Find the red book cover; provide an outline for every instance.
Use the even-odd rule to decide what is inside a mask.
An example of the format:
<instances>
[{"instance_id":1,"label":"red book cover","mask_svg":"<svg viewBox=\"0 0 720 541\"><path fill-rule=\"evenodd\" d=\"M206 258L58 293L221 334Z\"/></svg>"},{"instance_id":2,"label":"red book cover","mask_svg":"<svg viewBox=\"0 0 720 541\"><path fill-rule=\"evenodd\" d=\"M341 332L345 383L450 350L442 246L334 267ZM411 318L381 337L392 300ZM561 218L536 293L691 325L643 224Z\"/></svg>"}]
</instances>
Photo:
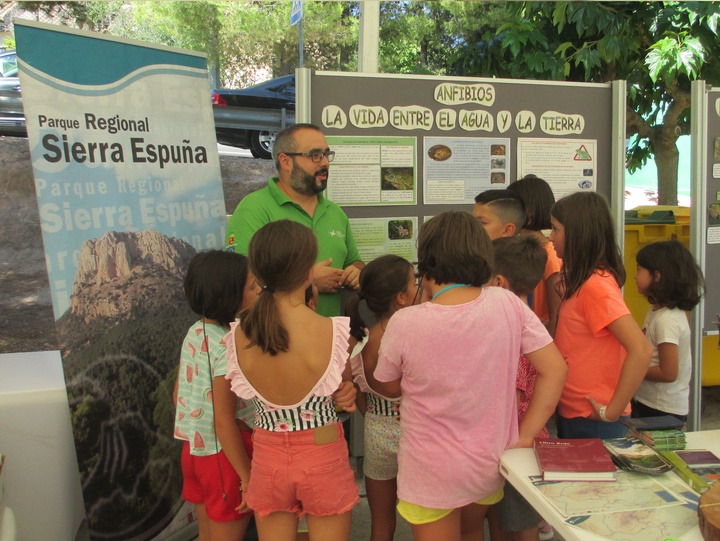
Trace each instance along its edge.
<instances>
[{"instance_id":1,"label":"red book cover","mask_svg":"<svg viewBox=\"0 0 720 541\"><path fill-rule=\"evenodd\" d=\"M614 481L617 469L601 439L597 438L585 439L557 439L535 438L534 443L534 450L544 481Z\"/></svg>"}]
</instances>

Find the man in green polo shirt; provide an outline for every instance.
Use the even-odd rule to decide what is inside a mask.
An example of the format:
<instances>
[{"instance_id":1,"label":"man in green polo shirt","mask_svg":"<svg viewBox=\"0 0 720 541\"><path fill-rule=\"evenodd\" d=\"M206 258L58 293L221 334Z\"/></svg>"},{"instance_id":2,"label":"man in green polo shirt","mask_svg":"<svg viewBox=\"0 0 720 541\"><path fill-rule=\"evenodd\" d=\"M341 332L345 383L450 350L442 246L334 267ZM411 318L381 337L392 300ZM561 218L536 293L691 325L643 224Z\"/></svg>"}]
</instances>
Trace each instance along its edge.
<instances>
[{"instance_id":1,"label":"man in green polo shirt","mask_svg":"<svg viewBox=\"0 0 720 541\"><path fill-rule=\"evenodd\" d=\"M267 186L248 195L240 202L228 223L226 244L237 252L247 255L249 242L256 231L267 223L281 219L289 219L306 225L315 232L319 245L318 261L314 268L314 279L320 293L317 311L326 316L340 315L340 297L338 291L343 286L355 289L359 287L359 272L363 265L353 239L347 216L339 206L325 198L321 193L326 189L330 161L334 158L334 153L329 148L325 137L318 127L310 124L295 124L280 132L275 140L273 155L279 177L270 178Z\"/></svg>"}]
</instances>

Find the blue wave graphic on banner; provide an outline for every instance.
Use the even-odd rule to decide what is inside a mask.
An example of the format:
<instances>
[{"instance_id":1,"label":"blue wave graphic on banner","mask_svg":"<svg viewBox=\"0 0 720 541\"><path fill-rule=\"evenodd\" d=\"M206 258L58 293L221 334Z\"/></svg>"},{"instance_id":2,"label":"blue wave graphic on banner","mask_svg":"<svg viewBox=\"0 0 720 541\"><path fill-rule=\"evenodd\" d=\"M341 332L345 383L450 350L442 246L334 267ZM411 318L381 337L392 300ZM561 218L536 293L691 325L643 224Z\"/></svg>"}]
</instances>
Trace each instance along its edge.
<instances>
[{"instance_id":1,"label":"blue wave graphic on banner","mask_svg":"<svg viewBox=\"0 0 720 541\"><path fill-rule=\"evenodd\" d=\"M83 96L101 96L110 95L122 90L136 81L148 77L156 75L173 75L201 79L206 79L208 75L204 72L198 72L194 73L184 68L176 68L165 66L159 66L155 68L146 68L138 71L123 79L116 84L102 85L102 89L87 85L83 88L72 86L65 81L53 79L40 72L32 70L25 70L24 74L52 88L72 95ZM19 60L21 65L25 63L24 60Z\"/></svg>"}]
</instances>

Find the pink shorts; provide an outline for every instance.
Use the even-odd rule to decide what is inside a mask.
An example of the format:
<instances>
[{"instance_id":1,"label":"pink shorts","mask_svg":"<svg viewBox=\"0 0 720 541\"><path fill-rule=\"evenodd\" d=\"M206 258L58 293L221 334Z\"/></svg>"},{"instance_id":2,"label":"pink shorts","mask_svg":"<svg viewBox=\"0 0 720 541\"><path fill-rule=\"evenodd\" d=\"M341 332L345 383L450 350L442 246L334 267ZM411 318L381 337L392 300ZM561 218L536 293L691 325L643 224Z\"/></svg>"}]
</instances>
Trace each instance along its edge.
<instances>
[{"instance_id":1,"label":"pink shorts","mask_svg":"<svg viewBox=\"0 0 720 541\"><path fill-rule=\"evenodd\" d=\"M259 518L274 512L292 512L300 516L307 514L321 516L342 514L352 509L359 501L357 485L349 462L348 451L341 424L337 423L323 428L286 432L273 432L256 428L253 435L254 453L251 470L251 478L246 492L247 502ZM316 435L322 435L326 442L328 433L333 441L326 443L316 443Z\"/></svg>"},{"instance_id":2,"label":"pink shorts","mask_svg":"<svg viewBox=\"0 0 720 541\"><path fill-rule=\"evenodd\" d=\"M184 480L183 485L182 496L185 501L195 504L204 504L209 518L216 522L224 522L237 521L252 513L238 513L234 510L242 503L242 495L240 489L240 478L222 450L217 454L205 456L195 456L190 454L189 443L184 441L181 458L181 463ZM242 431L243 442L248 456L252 459L253 453L252 432ZM227 499L222 498L224 492Z\"/></svg>"}]
</instances>

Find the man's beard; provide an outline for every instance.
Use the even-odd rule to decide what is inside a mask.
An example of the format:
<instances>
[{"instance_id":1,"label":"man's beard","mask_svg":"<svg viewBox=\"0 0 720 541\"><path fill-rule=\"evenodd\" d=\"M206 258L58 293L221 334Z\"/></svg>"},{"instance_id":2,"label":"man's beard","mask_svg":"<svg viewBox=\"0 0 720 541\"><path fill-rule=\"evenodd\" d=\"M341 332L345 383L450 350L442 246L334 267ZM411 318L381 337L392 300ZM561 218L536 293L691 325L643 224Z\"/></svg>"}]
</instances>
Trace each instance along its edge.
<instances>
[{"instance_id":1,"label":"man's beard","mask_svg":"<svg viewBox=\"0 0 720 541\"><path fill-rule=\"evenodd\" d=\"M298 193L305 195L318 195L326 189L327 183L327 177L318 184L316 180L316 175L321 174L328 175L328 167L323 167L311 174L297 167L292 170L290 181L291 187Z\"/></svg>"}]
</instances>

